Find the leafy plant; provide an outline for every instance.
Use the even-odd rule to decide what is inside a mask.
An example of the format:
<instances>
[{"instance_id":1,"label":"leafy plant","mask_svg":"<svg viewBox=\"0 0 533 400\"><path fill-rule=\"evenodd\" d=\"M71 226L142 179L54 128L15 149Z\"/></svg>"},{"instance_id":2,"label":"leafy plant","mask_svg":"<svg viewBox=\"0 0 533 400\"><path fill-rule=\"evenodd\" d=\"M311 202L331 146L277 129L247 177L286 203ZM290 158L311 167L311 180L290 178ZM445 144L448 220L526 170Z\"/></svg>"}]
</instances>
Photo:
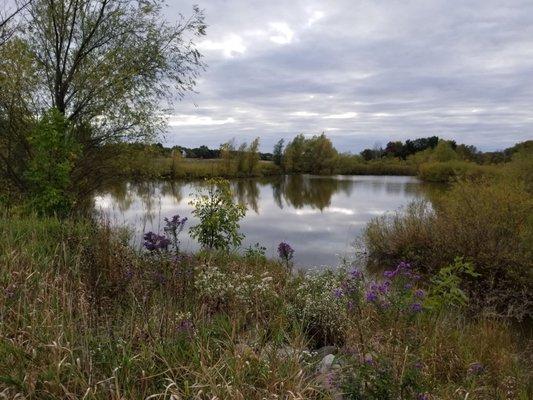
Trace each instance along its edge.
<instances>
[{"instance_id":1,"label":"leafy plant","mask_svg":"<svg viewBox=\"0 0 533 400\"><path fill-rule=\"evenodd\" d=\"M233 195L228 181L221 179L212 179L207 181L208 187L206 192L197 194L195 199L190 203L194 208L192 214L200 220L199 224L190 228L190 233L204 248L228 251L231 246L238 247L245 236L238 232L240 226L239 221L245 216L246 210L246 206L233 202Z\"/></svg>"},{"instance_id":2,"label":"leafy plant","mask_svg":"<svg viewBox=\"0 0 533 400\"><path fill-rule=\"evenodd\" d=\"M45 113L28 139L31 150L31 156L24 176L30 189L30 206L42 214L66 214L72 206L74 200L69 191L71 184L71 173L73 166L73 162L78 155L81 148L72 137L68 120L55 108Z\"/></svg>"},{"instance_id":3,"label":"leafy plant","mask_svg":"<svg viewBox=\"0 0 533 400\"><path fill-rule=\"evenodd\" d=\"M431 278L431 286L429 295L426 301L427 306L431 308L440 310L446 307L463 307L468 303L469 299L468 295L461 289L462 282L464 277L475 278L479 276L475 271L472 263L464 261L462 257L456 257L453 263L441 269L436 275Z\"/></svg>"}]
</instances>

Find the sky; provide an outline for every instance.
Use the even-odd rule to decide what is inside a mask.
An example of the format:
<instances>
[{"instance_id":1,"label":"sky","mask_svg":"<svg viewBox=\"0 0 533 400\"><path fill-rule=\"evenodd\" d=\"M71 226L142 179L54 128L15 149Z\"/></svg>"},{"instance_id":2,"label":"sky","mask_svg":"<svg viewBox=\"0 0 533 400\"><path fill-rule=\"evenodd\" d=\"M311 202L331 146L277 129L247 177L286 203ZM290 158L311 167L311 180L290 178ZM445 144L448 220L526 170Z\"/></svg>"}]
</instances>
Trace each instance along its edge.
<instances>
[{"instance_id":1,"label":"sky","mask_svg":"<svg viewBox=\"0 0 533 400\"><path fill-rule=\"evenodd\" d=\"M369 0L307 1L197 0L197 4L206 12L207 34L197 42L208 66L199 79L196 91L175 104L169 118L164 144L171 145L215 147L233 137L239 143L261 137L261 150L269 152L280 138L291 139L297 134L313 135L325 132L339 150L355 152L377 145L385 146L388 141L435 135L475 146L482 150L498 150L533 137L533 0ZM189 14L193 3L185 0L168 0L169 6L165 12L168 20L175 20L178 13Z\"/></svg>"}]
</instances>

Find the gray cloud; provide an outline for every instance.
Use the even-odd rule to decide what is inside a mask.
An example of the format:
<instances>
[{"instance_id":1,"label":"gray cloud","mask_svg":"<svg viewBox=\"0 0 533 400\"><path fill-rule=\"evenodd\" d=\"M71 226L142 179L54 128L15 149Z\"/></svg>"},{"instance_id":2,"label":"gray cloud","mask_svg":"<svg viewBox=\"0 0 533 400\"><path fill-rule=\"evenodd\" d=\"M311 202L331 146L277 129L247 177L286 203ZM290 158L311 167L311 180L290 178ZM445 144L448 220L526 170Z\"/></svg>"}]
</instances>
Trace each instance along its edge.
<instances>
[{"instance_id":1,"label":"gray cloud","mask_svg":"<svg viewBox=\"0 0 533 400\"><path fill-rule=\"evenodd\" d=\"M533 137L533 2L516 0L366 1L282 1L208 0L199 4L206 12L209 27L207 36L200 46L209 66L197 86L198 94L189 96L176 105L166 136L166 143L193 146L203 144L215 146L235 136L239 142L261 136L263 150L269 150L280 137L291 138L299 132L310 134L325 131L341 150L358 151L373 144L434 134L475 145L482 149L499 149ZM167 14L170 20L178 12L187 13L192 3L172 0Z\"/></svg>"}]
</instances>

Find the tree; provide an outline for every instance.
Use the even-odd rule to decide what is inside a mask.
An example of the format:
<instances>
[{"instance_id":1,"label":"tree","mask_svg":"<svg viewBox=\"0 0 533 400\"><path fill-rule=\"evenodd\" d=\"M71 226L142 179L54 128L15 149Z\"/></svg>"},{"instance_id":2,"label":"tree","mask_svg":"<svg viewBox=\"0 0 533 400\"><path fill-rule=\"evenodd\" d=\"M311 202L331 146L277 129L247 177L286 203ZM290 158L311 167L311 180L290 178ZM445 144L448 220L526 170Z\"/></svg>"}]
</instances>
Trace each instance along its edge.
<instances>
[{"instance_id":1,"label":"tree","mask_svg":"<svg viewBox=\"0 0 533 400\"><path fill-rule=\"evenodd\" d=\"M205 34L204 14L195 6L189 19L181 16L177 24L169 24L163 16L164 0L33 0L19 17L21 29L14 36L27 45L36 65L38 76L35 89L38 110L55 109L65 117L71 127L70 133L83 150L72 171L74 182L85 182L85 187L78 191L87 192L102 182L96 171L102 171L102 163L113 154L103 149L107 145L127 140L150 140L164 127L161 105L183 96L194 88L199 73L204 67L201 55L196 48L194 39Z\"/></svg>"},{"instance_id":2,"label":"tree","mask_svg":"<svg viewBox=\"0 0 533 400\"><path fill-rule=\"evenodd\" d=\"M220 152L219 152L226 174L230 174L231 170L232 159L235 152L235 141L236 140L232 139L231 140L227 142L220 145Z\"/></svg>"},{"instance_id":3,"label":"tree","mask_svg":"<svg viewBox=\"0 0 533 400\"><path fill-rule=\"evenodd\" d=\"M17 16L19 14L34 0L26 0L18 3L14 10L9 11L5 10L0 10L0 47L6 43L14 35L15 29L12 23Z\"/></svg>"},{"instance_id":4,"label":"tree","mask_svg":"<svg viewBox=\"0 0 533 400\"><path fill-rule=\"evenodd\" d=\"M252 175L256 170L260 159L259 152L259 148L260 138L258 137L253 140L248 149L247 156L248 175Z\"/></svg>"},{"instance_id":5,"label":"tree","mask_svg":"<svg viewBox=\"0 0 533 400\"><path fill-rule=\"evenodd\" d=\"M453 150L452 146L449 142L441 139L435 148L431 157L432 161L444 162L457 159L458 157L457 153Z\"/></svg>"},{"instance_id":6,"label":"tree","mask_svg":"<svg viewBox=\"0 0 533 400\"><path fill-rule=\"evenodd\" d=\"M281 166L283 161L283 157L284 139L280 139L276 144L274 147L273 152L273 161L275 165L280 166Z\"/></svg>"},{"instance_id":7,"label":"tree","mask_svg":"<svg viewBox=\"0 0 533 400\"><path fill-rule=\"evenodd\" d=\"M247 143L243 142L239 147L237 151L237 172L241 173L245 173L247 170L247 162L248 156Z\"/></svg>"},{"instance_id":8,"label":"tree","mask_svg":"<svg viewBox=\"0 0 533 400\"><path fill-rule=\"evenodd\" d=\"M303 134L299 134L286 146L283 157L283 166L286 171L295 172L304 172L304 160L305 142L305 138Z\"/></svg>"}]
</instances>

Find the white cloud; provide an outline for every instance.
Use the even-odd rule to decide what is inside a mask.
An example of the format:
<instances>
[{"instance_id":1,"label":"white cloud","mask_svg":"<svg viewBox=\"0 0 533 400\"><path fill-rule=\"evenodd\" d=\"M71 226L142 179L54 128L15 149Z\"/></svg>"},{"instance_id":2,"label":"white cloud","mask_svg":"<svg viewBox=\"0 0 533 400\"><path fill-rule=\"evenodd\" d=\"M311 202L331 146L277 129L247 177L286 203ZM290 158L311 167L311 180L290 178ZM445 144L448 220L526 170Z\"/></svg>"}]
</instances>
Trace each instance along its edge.
<instances>
[{"instance_id":1,"label":"white cloud","mask_svg":"<svg viewBox=\"0 0 533 400\"><path fill-rule=\"evenodd\" d=\"M304 111L298 111L290 113L291 116L300 117L309 117L318 116L319 114L314 112Z\"/></svg>"},{"instance_id":2,"label":"white cloud","mask_svg":"<svg viewBox=\"0 0 533 400\"><path fill-rule=\"evenodd\" d=\"M236 122L234 118L230 117L223 119L215 119L209 116L185 115L173 115L168 117L168 126L174 127L179 126L209 126L229 124Z\"/></svg>"},{"instance_id":3,"label":"white cloud","mask_svg":"<svg viewBox=\"0 0 533 400\"><path fill-rule=\"evenodd\" d=\"M230 58L235 56L238 54L244 54L246 51L246 47L242 38L242 37L236 34L229 34L220 41L216 42L208 39L199 43L198 46L200 50L221 51L225 58Z\"/></svg>"},{"instance_id":4,"label":"white cloud","mask_svg":"<svg viewBox=\"0 0 533 400\"><path fill-rule=\"evenodd\" d=\"M294 37L294 31L290 28L288 24L284 22L273 22L269 24L270 28L274 33L269 39L273 42L279 44L287 44L291 43Z\"/></svg>"},{"instance_id":5,"label":"white cloud","mask_svg":"<svg viewBox=\"0 0 533 400\"><path fill-rule=\"evenodd\" d=\"M358 113L354 112L346 112L344 113L327 115L322 118L326 119L347 119L354 118L358 116Z\"/></svg>"},{"instance_id":6,"label":"white cloud","mask_svg":"<svg viewBox=\"0 0 533 400\"><path fill-rule=\"evenodd\" d=\"M307 22L307 26L309 27L321 19L325 16L325 13L322 11L316 10L312 12Z\"/></svg>"}]
</instances>

